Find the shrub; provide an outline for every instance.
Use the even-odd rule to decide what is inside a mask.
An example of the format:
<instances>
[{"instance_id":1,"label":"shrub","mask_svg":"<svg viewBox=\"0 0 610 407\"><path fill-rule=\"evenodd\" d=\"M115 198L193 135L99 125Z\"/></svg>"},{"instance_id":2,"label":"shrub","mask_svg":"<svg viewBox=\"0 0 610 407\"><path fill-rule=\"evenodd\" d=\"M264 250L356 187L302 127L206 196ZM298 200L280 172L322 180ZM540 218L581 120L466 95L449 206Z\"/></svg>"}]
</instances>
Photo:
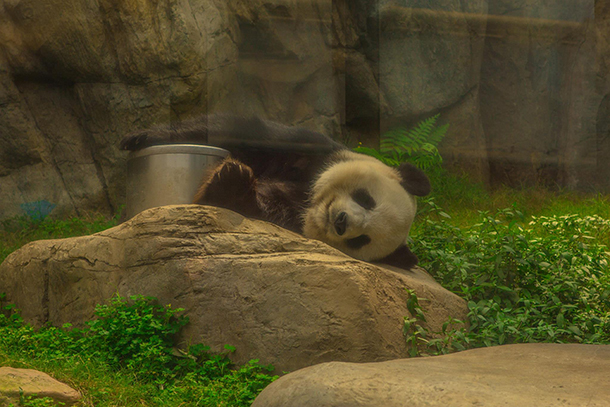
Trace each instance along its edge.
<instances>
[{"instance_id":1,"label":"shrub","mask_svg":"<svg viewBox=\"0 0 610 407\"><path fill-rule=\"evenodd\" d=\"M91 321L87 322L87 328L81 331L82 337L78 343L91 354L105 359L108 364L114 368L126 367L136 372L139 376L148 380L154 380L160 378L164 381L170 379L179 365L173 354L173 348L175 337L182 327L188 323L188 318L177 314L183 309L172 309L170 305L162 306L157 304L155 298L140 296L132 296L129 301L117 295L111 299L109 305L98 305L95 312L96 318Z\"/></svg>"},{"instance_id":2,"label":"shrub","mask_svg":"<svg viewBox=\"0 0 610 407\"><path fill-rule=\"evenodd\" d=\"M480 212L480 222L465 230L452 226L447 215L429 199L427 203L428 217L419 224L413 246L420 257L422 266L431 272L442 285L466 299L468 303L470 328L457 336L462 335L462 342L471 346L488 346L508 343L531 342L545 342L610 343L610 273L608 248L599 241L610 233L610 221L597 216L559 215L533 217L526 223L523 214L513 208L500 210L492 216L487 212Z\"/></svg>"},{"instance_id":3,"label":"shrub","mask_svg":"<svg viewBox=\"0 0 610 407\"><path fill-rule=\"evenodd\" d=\"M117 295L107 304L96 307L95 318L82 329L74 329L68 325L61 328L49 326L36 330L21 320L13 306L3 306L4 318L0 318L0 362L8 359L26 361L28 367L40 365L73 369L86 365L86 395L93 405L116 405L116 386L108 384L106 376L120 377L131 383L130 387L141 387L152 405L182 405L195 402L199 405L249 406L261 390L278 377L270 375L274 367L260 365L256 359L241 367L234 366L228 356L235 348L225 345L225 353L211 353L208 347L198 344L181 351L175 347L175 336L189 320L180 314L182 310L160 305L152 297L134 296L127 300ZM103 378L97 383L90 382L91 370Z\"/></svg>"}]
</instances>

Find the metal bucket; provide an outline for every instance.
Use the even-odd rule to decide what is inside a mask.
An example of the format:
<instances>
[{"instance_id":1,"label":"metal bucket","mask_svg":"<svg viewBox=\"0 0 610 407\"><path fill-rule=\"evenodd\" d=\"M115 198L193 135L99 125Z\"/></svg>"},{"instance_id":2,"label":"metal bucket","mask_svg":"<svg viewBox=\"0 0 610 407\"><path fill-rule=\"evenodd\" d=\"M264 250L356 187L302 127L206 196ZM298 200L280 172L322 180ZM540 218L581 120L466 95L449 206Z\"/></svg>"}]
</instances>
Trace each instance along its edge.
<instances>
[{"instance_id":1,"label":"metal bucket","mask_svg":"<svg viewBox=\"0 0 610 407\"><path fill-rule=\"evenodd\" d=\"M227 156L229 152L221 148L200 145L182 144L154 146L130 153L127 162L126 215L128 219L142 211L149 208L166 205L192 203L194 196L205 177Z\"/></svg>"}]
</instances>

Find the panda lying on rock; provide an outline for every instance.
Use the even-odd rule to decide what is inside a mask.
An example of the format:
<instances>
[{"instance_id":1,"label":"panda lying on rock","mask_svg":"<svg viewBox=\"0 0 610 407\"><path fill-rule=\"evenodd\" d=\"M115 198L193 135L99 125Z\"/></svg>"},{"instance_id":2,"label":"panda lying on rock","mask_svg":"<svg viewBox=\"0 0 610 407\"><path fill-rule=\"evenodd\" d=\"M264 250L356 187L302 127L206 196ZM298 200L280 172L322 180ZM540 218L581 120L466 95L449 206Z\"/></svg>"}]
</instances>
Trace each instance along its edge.
<instances>
[{"instance_id":1,"label":"panda lying on rock","mask_svg":"<svg viewBox=\"0 0 610 407\"><path fill-rule=\"evenodd\" d=\"M353 152L320 133L270 122L255 118L244 118L225 115L209 115L177 124L134 132L123 138L120 149L133 151L154 145L173 143L190 143L211 145L228 149L231 155L221 163L202 184L194 199L194 203L223 207L237 212L245 216L268 221L311 238L320 240L357 259L368 261L375 261L406 269L417 264L418 259L408 248L406 240L416 212L416 196L426 196L430 191L430 184L426 174L408 162L395 169L374 158Z\"/></svg>"}]
</instances>

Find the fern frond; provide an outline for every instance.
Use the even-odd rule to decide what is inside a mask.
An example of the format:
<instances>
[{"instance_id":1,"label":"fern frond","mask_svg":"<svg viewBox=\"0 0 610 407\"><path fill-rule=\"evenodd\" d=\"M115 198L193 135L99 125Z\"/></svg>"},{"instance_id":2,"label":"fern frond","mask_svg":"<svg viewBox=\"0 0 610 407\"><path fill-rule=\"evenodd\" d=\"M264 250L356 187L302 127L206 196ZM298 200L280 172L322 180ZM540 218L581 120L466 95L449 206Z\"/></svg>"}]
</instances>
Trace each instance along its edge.
<instances>
[{"instance_id":1,"label":"fern frond","mask_svg":"<svg viewBox=\"0 0 610 407\"><path fill-rule=\"evenodd\" d=\"M425 152L430 154L434 154L438 153L438 150L436 146L430 143L424 143L422 146L421 150Z\"/></svg>"},{"instance_id":2,"label":"fern frond","mask_svg":"<svg viewBox=\"0 0 610 407\"><path fill-rule=\"evenodd\" d=\"M399 127L391 130L387 132L381 137L380 144L380 150L390 150L394 148L399 148L405 145L408 141L406 139L407 129L403 127Z\"/></svg>"},{"instance_id":3,"label":"fern frond","mask_svg":"<svg viewBox=\"0 0 610 407\"><path fill-rule=\"evenodd\" d=\"M446 124L439 127L434 128L428 138L428 142L437 147L440 142L445 136L448 130L450 124Z\"/></svg>"},{"instance_id":4,"label":"fern frond","mask_svg":"<svg viewBox=\"0 0 610 407\"><path fill-rule=\"evenodd\" d=\"M358 146L360 147L353 148L355 152L371 156L379 160L385 164L391 166L398 166L400 163L399 159L395 159L384 154L383 154L376 150L368 147Z\"/></svg>"},{"instance_id":5,"label":"fern frond","mask_svg":"<svg viewBox=\"0 0 610 407\"><path fill-rule=\"evenodd\" d=\"M437 119L441 115L437 114L421 121L407 134L407 137L413 140L417 140L417 144L421 145L426 142L428 142L429 137L435 126Z\"/></svg>"},{"instance_id":6,"label":"fern frond","mask_svg":"<svg viewBox=\"0 0 610 407\"><path fill-rule=\"evenodd\" d=\"M441 114L437 114L419 122L416 126L411 129L407 129L404 127L397 127L383 134L380 140L380 148L377 150L365 147L356 147L354 151L374 157L388 165L393 166L397 166L401 163L407 161L411 162L420 168L427 169L440 166L442 162L442 158L437 147L440 141L444 138L449 126L448 123L442 126L436 127L436 123Z\"/></svg>"}]
</instances>

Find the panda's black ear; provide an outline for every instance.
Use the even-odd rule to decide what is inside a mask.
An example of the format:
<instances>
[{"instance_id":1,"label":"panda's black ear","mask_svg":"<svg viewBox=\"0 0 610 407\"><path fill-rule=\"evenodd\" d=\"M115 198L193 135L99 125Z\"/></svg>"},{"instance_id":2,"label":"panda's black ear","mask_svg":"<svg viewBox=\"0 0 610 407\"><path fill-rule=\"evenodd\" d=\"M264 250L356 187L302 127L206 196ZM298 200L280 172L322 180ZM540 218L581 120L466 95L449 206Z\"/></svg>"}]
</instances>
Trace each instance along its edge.
<instances>
[{"instance_id":1,"label":"panda's black ear","mask_svg":"<svg viewBox=\"0 0 610 407\"><path fill-rule=\"evenodd\" d=\"M398 170L401 176L402 180L401 184L408 193L418 196L425 196L429 194L431 190L430 181L424 172L410 163L403 163L399 166Z\"/></svg>"},{"instance_id":2,"label":"panda's black ear","mask_svg":"<svg viewBox=\"0 0 610 407\"><path fill-rule=\"evenodd\" d=\"M381 263L386 264L407 270L418 264L418 259L416 255L412 253L407 245L402 245L392 253L384 258L374 261Z\"/></svg>"}]
</instances>

